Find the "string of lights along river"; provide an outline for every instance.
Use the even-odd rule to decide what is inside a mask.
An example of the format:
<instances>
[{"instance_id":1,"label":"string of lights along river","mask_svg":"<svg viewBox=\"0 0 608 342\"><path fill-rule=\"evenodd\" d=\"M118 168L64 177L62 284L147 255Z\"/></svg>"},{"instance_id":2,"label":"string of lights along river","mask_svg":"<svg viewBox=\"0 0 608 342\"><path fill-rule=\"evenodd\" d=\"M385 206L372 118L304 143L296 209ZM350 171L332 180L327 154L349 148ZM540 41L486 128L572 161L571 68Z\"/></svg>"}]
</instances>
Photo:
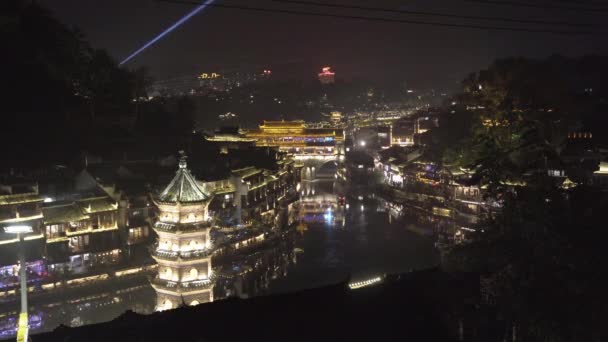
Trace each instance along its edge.
<instances>
[{"instance_id":1,"label":"string of lights along river","mask_svg":"<svg viewBox=\"0 0 608 342\"><path fill-rule=\"evenodd\" d=\"M439 258L434 246L431 224L410 213L403 213L393 205L373 195L370 189L349 190L337 189L336 183L329 181L302 182L300 200L294 203L290 212L291 227L278 242L249 253L242 253L214 263L215 282L213 299L217 301L230 296L249 297L264 294L287 292L345 281L350 275L350 281L356 284L365 284L386 274L405 272L410 270L427 268L437 264ZM73 326L97 323L113 319L128 310L146 314L154 312L157 308L156 293L149 284L149 274L130 277L118 277L114 280L102 280L69 291L59 290L55 293L32 299L30 306L30 326L32 334L53 329L60 325ZM18 313L17 303L2 303L0 311L0 339L13 337Z\"/></svg>"}]
</instances>

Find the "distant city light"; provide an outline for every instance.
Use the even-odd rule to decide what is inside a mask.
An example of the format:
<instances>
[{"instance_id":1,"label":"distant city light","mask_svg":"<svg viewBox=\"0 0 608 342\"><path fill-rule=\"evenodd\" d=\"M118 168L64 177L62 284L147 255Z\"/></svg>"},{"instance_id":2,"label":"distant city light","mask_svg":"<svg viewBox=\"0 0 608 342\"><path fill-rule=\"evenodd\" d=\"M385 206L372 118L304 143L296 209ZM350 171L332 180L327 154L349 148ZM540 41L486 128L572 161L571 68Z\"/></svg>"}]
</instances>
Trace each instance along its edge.
<instances>
[{"instance_id":1,"label":"distant city light","mask_svg":"<svg viewBox=\"0 0 608 342\"><path fill-rule=\"evenodd\" d=\"M199 79L212 79L219 78L221 75L218 73L212 72L214 73L201 73L203 74L199 75Z\"/></svg>"},{"instance_id":2,"label":"distant city light","mask_svg":"<svg viewBox=\"0 0 608 342\"><path fill-rule=\"evenodd\" d=\"M331 67L323 67L322 70L322 74L325 75L335 75L335 73L331 71Z\"/></svg>"},{"instance_id":3,"label":"distant city light","mask_svg":"<svg viewBox=\"0 0 608 342\"><path fill-rule=\"evenodd\" d=\"M44 203L49 203L54 201L53 198L49 197L45 197L47 198L44 198Z\"/></svg>"},{"instance_id":4,"label":"distant city light","mask_svg":"<svg viewBox=\"0 0 608 342\"><path fill-rule=\"evenodd\" d=\"M328 66L322 68L322 72L318 74L319 79L321 83L326 84L333 83L334 79L335 73L330 70L332 69Z\"/></svg>"},{"instance_id":5,"label":"distant city light","mask_svg":"<svg viewBox=\"0 0 608 342\"><path fill-rule=\"evenodd\" d=\"M360 141L360 145L361 147L365 147L366 146L366 142L364 141Z\"/></svg>"},{"instance_id":6,"label":"distant city light","mask_svg":"<svg viewBox=\"0 0 608 342\"><path fill-rule=\"evenodd\" d=\"M327 223L331 223L333 220L333 214L331 210L331 208L327 208L325 215L324 213L324 218Z\"/></svg>"}]
</instances>

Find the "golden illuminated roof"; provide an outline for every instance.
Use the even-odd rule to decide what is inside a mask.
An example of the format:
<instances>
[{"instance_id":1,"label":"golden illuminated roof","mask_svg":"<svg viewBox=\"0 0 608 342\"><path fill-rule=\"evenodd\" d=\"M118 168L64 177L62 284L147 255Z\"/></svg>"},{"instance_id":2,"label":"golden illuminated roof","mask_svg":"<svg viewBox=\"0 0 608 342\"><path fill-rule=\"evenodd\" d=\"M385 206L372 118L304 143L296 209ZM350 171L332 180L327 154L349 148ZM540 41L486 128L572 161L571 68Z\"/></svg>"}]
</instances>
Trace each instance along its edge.
<instances>
[{"instance_id":1,"label":"golden illuminated roof","mask_svg":"<svg viewBox=\"0 0 608 342\"><path fill-rule=\"evenodd\" d=\"M305 124L306 123L302 120L288 121L268 121L264 120L262 125L260 125L260 128L304 128Z\"/></svg>"},{"instance_id":2,"label":"golden illuminated roof","mask_svg":"<svg viewBox=\"0 0 608 342\"><path fill-rule=\"evenodd\" d=\"M213 142L253 142L257 141L255 139L237 136L231 135L216 135L212 137L206 137L205 140Z\"/></svg>"}]
</instances>

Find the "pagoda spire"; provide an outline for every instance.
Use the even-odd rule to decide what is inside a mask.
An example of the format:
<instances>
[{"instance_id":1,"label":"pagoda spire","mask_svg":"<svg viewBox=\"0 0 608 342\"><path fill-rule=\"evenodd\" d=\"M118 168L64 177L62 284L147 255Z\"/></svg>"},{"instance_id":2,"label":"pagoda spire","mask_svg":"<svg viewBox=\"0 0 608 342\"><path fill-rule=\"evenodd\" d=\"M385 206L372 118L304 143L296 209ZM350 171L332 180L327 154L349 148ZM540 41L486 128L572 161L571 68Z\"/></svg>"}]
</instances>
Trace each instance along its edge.
<instances>
[{"instance_id":1,"label":"pagoda spire","mask_svg":"<svg viewBox=\"0 0 608 342\"><path fill-rule=\"evenodd\" d=\"M170 203L180 203L199 202L208 200L210 196L203 191L194 178L187 166L187 157L184 151L179 151L180 156L178 166L179 166L175 176L166 188L160 194L159 199L161 202Z\"/></svg>"},{"instance_id":2,"label":"pagoda spire","mask_svg":"<svg viewBox=\"0 0 608 342\"><path fill-rule=\"evenodd\" d=\"M187 169L187 156L185 152L186 151L181 150L178 152L180 156L179 159L179 164L178 164L180 169Z\"/></svg>"}]
</instances>

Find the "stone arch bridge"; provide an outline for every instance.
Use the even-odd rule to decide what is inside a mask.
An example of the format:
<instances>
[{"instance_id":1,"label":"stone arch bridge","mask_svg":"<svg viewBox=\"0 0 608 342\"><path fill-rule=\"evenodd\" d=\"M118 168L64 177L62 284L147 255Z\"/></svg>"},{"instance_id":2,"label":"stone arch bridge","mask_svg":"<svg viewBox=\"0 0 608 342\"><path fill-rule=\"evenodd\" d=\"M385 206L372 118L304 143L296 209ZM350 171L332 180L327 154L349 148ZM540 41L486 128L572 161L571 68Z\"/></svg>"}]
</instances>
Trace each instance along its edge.
<instances>
[{"instance_id":1,"label":"stone arch bridge","mask_svg":"<svg viewBox=\"0 0 608 342\"><path fill-rule=\"evenodd\" d=\"M327 179L334 179L337 171L344 159L344 155L323 155L325 156L296 155L295 158L302 166L301 171L301 179L304 180Z\"/></svg>"}]
</instances>

